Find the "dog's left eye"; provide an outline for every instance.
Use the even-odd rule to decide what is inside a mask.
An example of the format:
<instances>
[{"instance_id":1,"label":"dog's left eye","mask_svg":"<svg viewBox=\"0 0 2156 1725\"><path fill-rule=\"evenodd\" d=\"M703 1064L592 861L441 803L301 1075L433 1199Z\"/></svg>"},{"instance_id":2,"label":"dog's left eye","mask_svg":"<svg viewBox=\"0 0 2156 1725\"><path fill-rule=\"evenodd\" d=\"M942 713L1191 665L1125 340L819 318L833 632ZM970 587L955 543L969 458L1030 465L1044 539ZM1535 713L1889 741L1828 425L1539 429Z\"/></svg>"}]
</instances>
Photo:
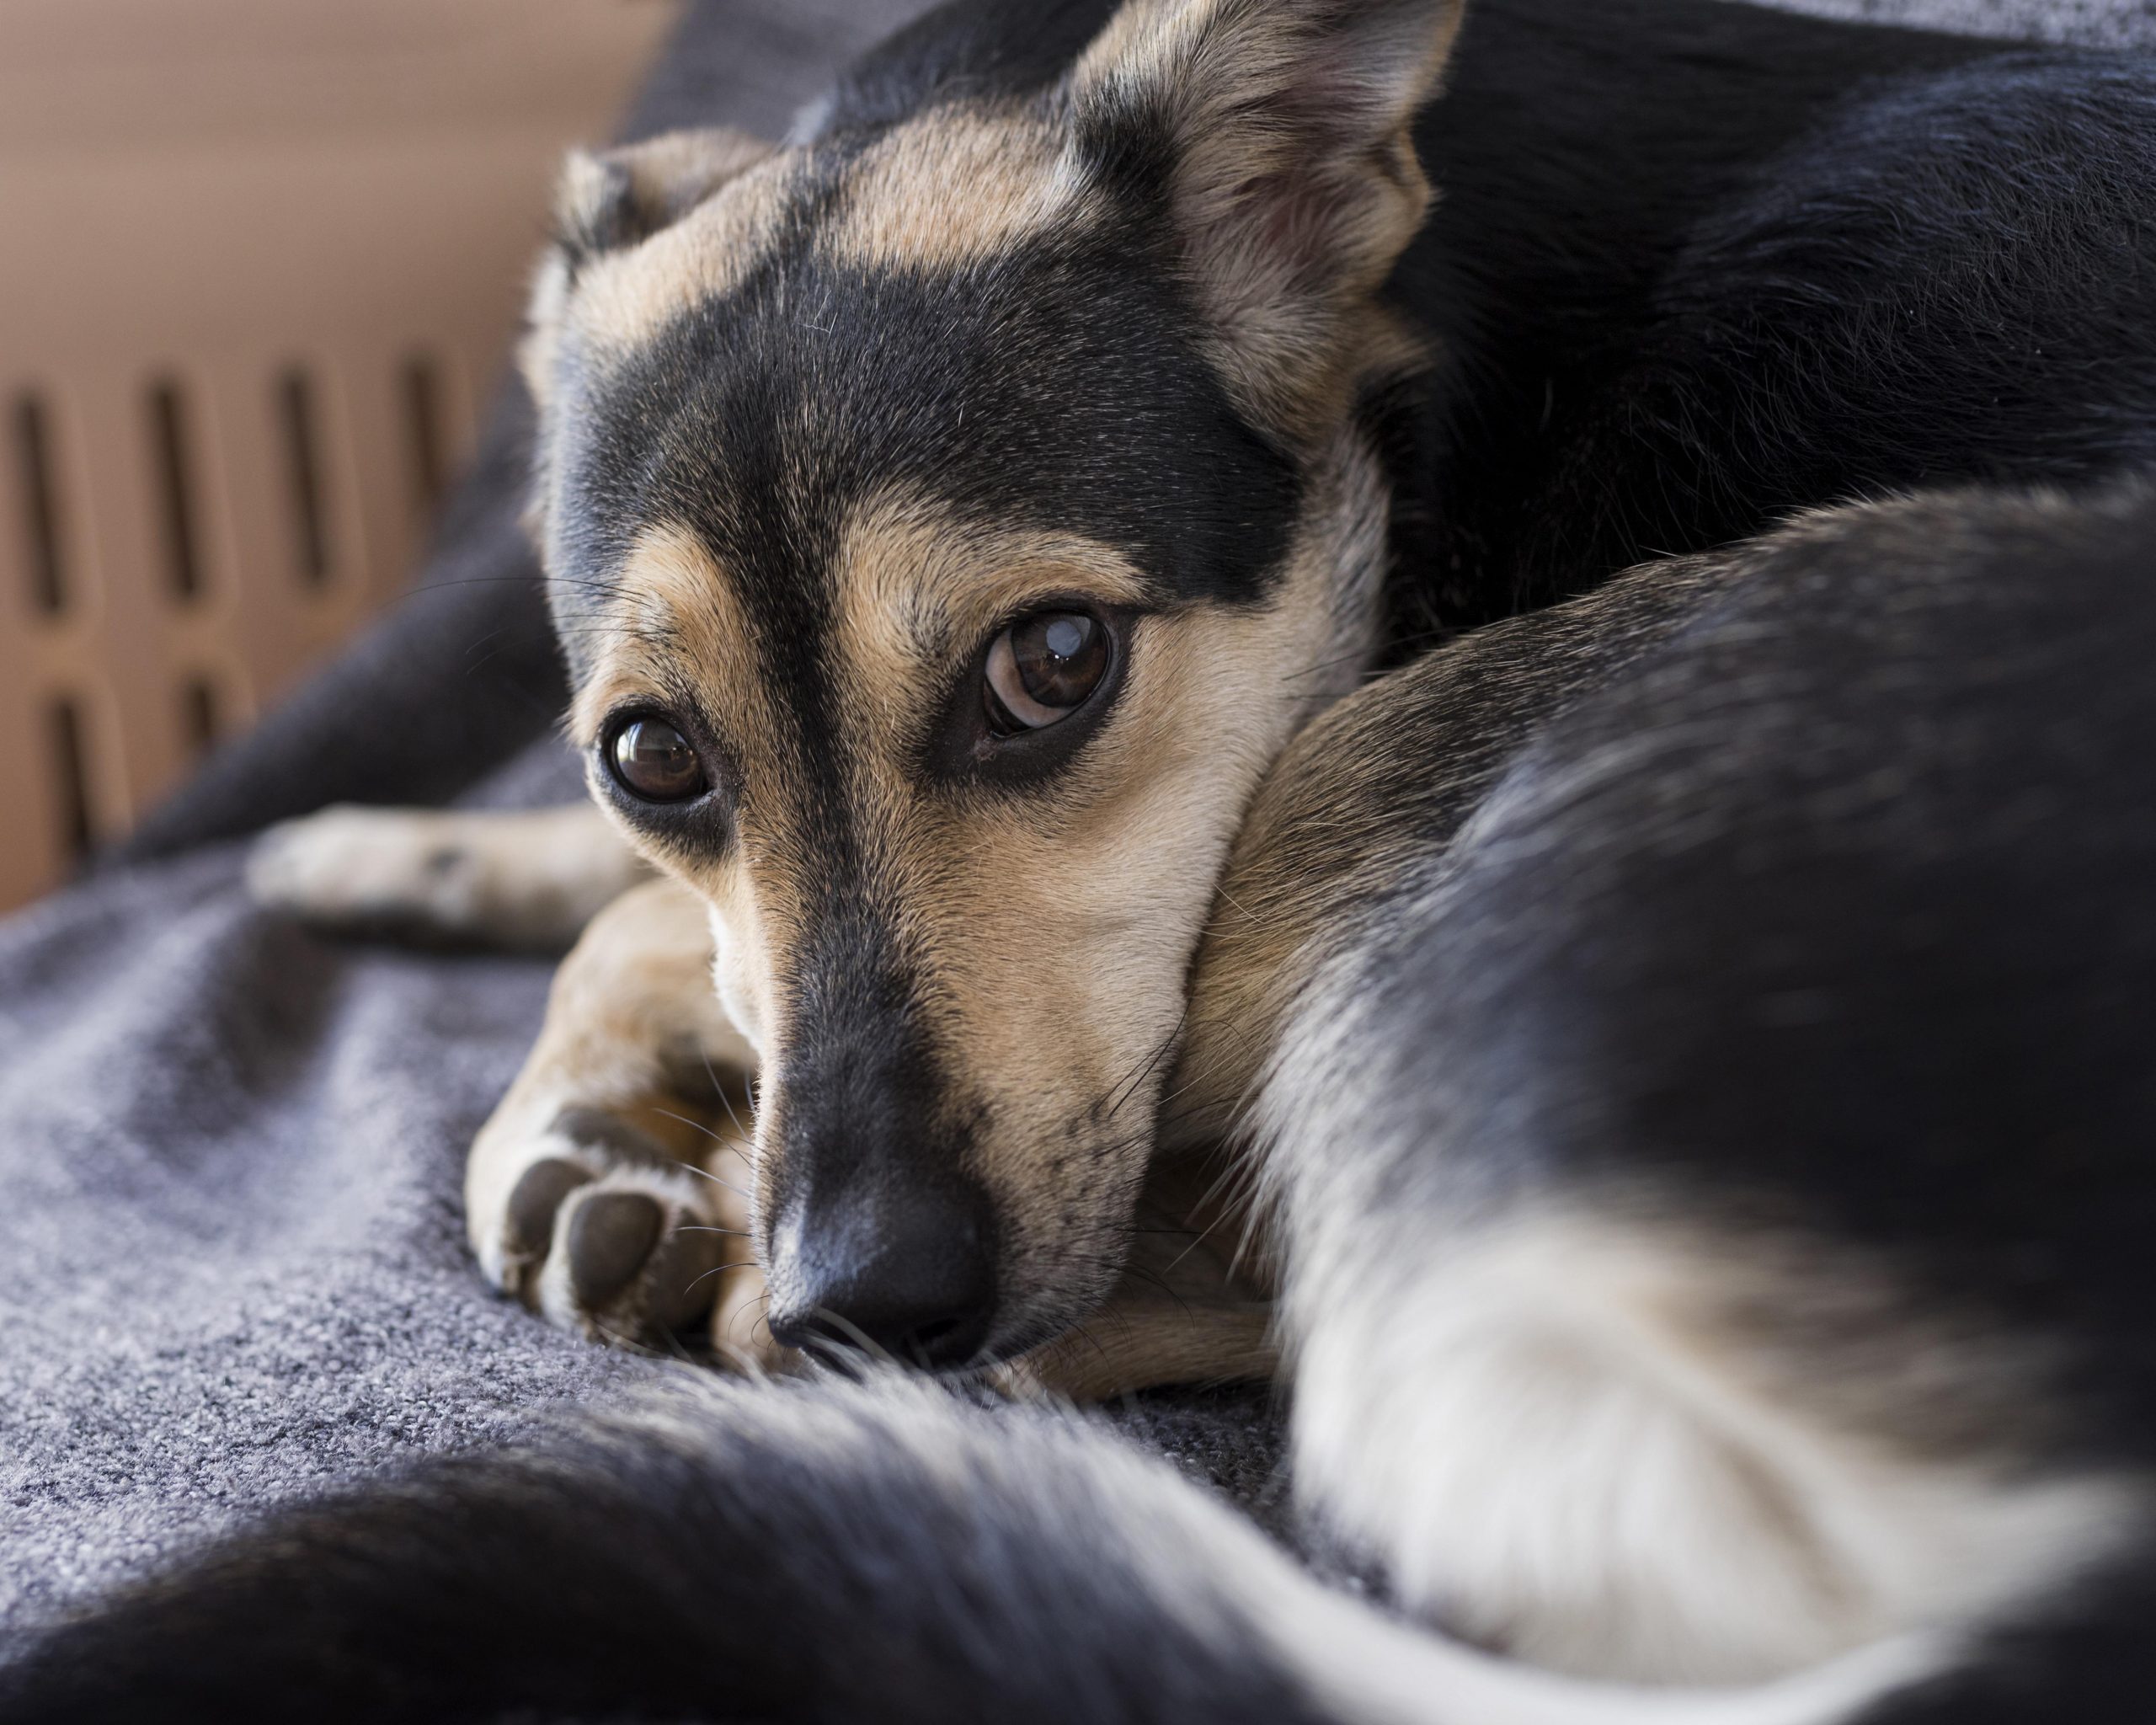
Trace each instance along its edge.
<instances>
[{"instance_id":1,"label":"dog's left eye","mask_svg":"<svg viewBox=\"0 0 2156 1725\"><path fill-rule=\"evenodd\" d=\"M676 726L663 715L636 714L611 726L601 748L614 779L638 800L653 803L679 803L701 794L710 783L696 750Z\"/></svg>"},{"instance_id":2,"label":"dog's left eye","mask_svg":"<svg viewBox=\"0 0 2156 1725\"><path fill-rule=\"evenodd\" d=\"M1094 616L1076 611L1044 611L1018 619L1005 629L991 644L985 667L984 700L991 731L1006 736L1054 724L1081 707L1107 676L1113 650L1107 628Z\"/></svg>"}]
</instances>

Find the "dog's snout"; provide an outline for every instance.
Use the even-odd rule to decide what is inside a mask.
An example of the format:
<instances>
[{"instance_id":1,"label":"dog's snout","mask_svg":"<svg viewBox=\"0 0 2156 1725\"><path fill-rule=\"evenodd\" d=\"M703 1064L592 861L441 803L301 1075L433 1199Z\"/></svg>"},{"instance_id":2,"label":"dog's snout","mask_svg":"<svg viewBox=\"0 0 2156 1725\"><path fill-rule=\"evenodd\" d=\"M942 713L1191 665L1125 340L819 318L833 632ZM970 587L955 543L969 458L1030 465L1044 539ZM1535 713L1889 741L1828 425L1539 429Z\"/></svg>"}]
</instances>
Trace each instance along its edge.
<instances>
[{"instance_id":1,"label":"dog's snout","mask_svg":"<svg viewBox=\"0 0 2156 1725\"><path fill-rule=\"evenodd\" d=\"M776 1232L771 1331L786 1345L817 1350L842 1348L883 1354L925 1369L963 1365L978 1355L990 1331L995 1291L993 1244L985 1199L972 1187L955 1183L876 1189L820 1204L811 1201L793 1207Z\"/></svg>"}]
</instances>

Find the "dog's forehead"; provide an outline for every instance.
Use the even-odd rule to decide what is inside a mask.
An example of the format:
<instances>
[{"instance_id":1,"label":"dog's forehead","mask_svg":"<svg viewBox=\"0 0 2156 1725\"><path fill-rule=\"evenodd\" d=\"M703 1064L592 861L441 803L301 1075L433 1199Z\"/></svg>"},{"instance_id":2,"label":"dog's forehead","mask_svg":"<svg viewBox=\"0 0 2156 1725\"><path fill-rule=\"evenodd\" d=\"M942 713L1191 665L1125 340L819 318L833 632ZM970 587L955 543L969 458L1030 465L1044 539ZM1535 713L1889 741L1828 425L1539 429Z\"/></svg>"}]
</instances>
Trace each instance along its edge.
<instances>
[{"instance_id":1,"label":"dog's forehead","mask_svg":"<svg viewBox=\"0 0 2156 1725\"><path fill-rule=\"evenodd\" d=\"M586 318L565 338L551 431L551 561L558 606L574 611L605 587L639 534L662 520L695 533L759 619L809 629L830 611L846 526L874 499L899 494L935 499L949 518L988 527L1076 535L1118 549L1169 600L1260 598L1286 544L1297 499L1294 463L1240 415L1207 356L1205 337L1153 237L1140 221L1040 222L1011 177L982 192L1006 214L987 224L946 222L929 205L960 193L935 166L994 146L986 133L946 131L868 142L836 167L788 168L782 194L759 184L756 255L715 288L709 272L677 271L684 292L671 315L627 333Z\"/></svg>"}]
</instances>

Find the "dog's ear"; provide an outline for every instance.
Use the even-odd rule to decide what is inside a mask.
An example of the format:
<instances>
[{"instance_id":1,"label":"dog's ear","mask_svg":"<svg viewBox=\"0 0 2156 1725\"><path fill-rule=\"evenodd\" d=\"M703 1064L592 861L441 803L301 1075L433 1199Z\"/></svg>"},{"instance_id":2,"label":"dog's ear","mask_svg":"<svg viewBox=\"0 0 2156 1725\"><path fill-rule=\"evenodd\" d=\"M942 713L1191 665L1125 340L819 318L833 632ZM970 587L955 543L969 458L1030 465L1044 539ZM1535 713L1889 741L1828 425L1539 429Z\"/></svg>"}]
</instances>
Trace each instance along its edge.
<instances>
[{"instance_id":1,"label":"dog's ear","mask_svg":"<svg viewBox=\"0 0 2156 1725\"><path fill-rule=\"evenodd\" d=\"M558 179L554 202L555 243L542 259L531 294L521 368L535 396L543 401L555 329L579 271L596 257L632 246L674 224L743 174L775 153L776 146L732 128L715 127L664 133L642 142L602 151L572 151Z\"/></svg>"},{"instance_id":2,"label":"dog's ear","mask_svg":"<svg viewBox=\"0 0 2156 1725\"><path fill-rule=\"evenodd\" d=\"M1344 313L1380 285L1423 219L1431 193L1412 147L1412 120L1434 93L1460 20L1462 0L1129 0L1075 67L1070 90L1081 146L1099 172L1166 197L1185 260L1239 381L1265 411L1289 419L1332 366L1348 331Z\"/></svg>"},{"instance_id":3,"label":"dog's ear","mask_svg":"<svg viewBox=\"0 0 2156 1725\"><path fill-rule=\"evenodd\" d=\"M636 144L599 152L572 151L558 180L554 211L557 239L574 262L636 243L676 222L743 173L774 153L775 146L730 127L670 131Z\"/></svg>"}]
</instances>

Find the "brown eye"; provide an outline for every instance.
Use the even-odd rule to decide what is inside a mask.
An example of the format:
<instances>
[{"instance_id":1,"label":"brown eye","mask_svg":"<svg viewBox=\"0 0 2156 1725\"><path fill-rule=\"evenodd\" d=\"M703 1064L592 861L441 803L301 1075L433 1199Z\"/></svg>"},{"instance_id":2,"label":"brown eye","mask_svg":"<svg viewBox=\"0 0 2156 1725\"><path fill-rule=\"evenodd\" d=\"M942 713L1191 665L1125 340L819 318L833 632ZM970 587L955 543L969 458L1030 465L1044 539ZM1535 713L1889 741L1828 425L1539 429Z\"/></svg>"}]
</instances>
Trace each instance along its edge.
<instances>
[{"instance_id":1,"label":"brown eye","mask_svg":"<svg viewBox=\"0 0 2156 1725\"><path fill-rule=\"evenodd\" d=\"M991 728L1004 736L1053 724L1079 708L1102 682L1111 664L1111 643L1106 625L1086 612L1050 610L1021 618L1005 630L990 647L986 666L986 701Z\"/></svg>"},{"instance_id":2,"label":"brown eye","mask_svg":"<svg viewBox=\"0 0 2156 1725\"><path fill-rule=\"evenodd\" d=\"M662 717L647 715L629 719L614 729L605 751L614 777L631 794L644 801L663 803L680 802L702 793L707 787L707 778L696 750L675 725Z\"/></svg>"}]
</instances>

